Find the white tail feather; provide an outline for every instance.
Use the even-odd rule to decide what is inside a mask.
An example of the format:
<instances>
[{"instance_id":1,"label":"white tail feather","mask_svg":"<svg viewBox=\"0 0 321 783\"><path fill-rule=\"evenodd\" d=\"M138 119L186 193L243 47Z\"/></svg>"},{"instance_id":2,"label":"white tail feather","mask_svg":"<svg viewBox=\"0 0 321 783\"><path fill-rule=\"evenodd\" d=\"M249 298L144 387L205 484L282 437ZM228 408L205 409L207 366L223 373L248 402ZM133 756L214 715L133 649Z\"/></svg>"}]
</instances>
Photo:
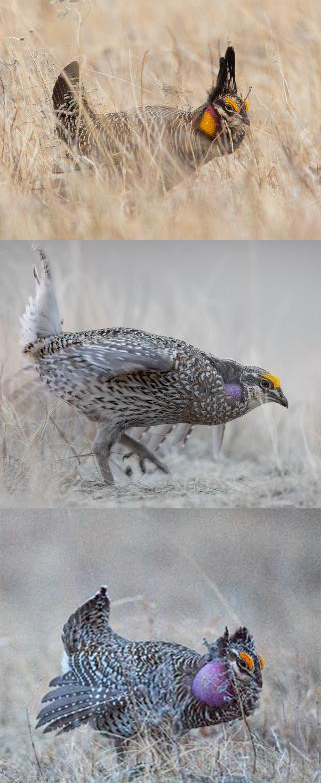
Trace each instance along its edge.
<instances>
[{"instance_id":1,"label":"white tail feather","mask_svg":"<svg viewBox=\"0 0 321 783\"><path fill-rule=\"evenodd\" d=\"M62 333L62 324L53 284L49 262L44 252L40 247L34 248L40 256L42 269L39 277L36 265L33 270L36 283L35 298L30 297L24 313L20 319L21 330L20 331L20 342L23 347L35 341L39 338Z\"/></svg>"}]
</instances>

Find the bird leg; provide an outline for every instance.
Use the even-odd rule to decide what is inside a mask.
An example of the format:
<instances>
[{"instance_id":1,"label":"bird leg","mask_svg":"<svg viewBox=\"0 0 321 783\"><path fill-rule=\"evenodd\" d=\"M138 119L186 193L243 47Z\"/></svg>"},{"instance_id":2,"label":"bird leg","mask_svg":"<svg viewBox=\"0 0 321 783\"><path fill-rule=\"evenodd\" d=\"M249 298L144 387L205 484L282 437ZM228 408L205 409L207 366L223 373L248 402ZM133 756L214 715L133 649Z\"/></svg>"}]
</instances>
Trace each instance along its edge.
<instances>
[{"instance_id":1,"label":"bird leg","mask_svg":"<svg viewBox=\"0 0 321 783\"><path fill-rule=\"evenodd\" d=\"M93 446L93 452L97 458L99 467L104 483L109 485L114 483L113 475L110 468L109 461L112 447L117 440L123 445L131 450L130 453L125 455L125 459L129 457L134 453L137 454L142 473L146 473L145 460L148 460L167 475L169 472L165 464L142 443L141 443L125 433L120 433L119 425L114 426L109 423L99 427L97 433Z\"/></svg>"},{"instance_id":2,"label":"bird leg","mask_svg":"<svg viewBox=\"0 0 321 783\"><path fill-rule=\"evenodd\" d=\"M116 438L112 437L113 431L109 424L99 428L93 445L93 452L97 459L100 471L104 484L110 485L114 484L114 479L109 464L109 460L111 448Z\"/></svg>"},{"instance_id":3,"label":"bird leg","mask_svg":"<svg viewBox=\"0 0 321 783\"><path fill-rule=\"evenodd\" d=\"M170 473L166 465L158 459L158 457L154 454L142 443L141 443L130 436L125 434L122 434L119 440L126 447L131 449L131 452L124 456L125 459L130 457L134 453L138 455L139 459L139 464L143 474L147 471L144 464L145 460L148 460L163 472L167 474Z\"/></svg>"}]
</instances>

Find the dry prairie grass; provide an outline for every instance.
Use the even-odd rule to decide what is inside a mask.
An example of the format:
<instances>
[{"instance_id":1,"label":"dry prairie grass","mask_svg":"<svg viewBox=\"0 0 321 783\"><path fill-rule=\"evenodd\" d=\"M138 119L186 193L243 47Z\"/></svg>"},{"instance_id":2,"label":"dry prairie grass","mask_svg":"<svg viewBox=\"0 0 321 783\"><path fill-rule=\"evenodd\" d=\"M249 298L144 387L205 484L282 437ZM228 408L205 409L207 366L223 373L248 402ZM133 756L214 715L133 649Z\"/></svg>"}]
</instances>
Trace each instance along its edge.
<instances>
[{"instance_id":1,"label":"dry prairie grass","mask_svg":"<svg viewBox=\"0 0 321 783\"><path fill-rule=\"evenodd\" d=\"M264 4L258 0L202 0L201 9L198 0L165 0L160 3L96 0L51 0L16 0L1 3L0 16L2 43L0 64L1 136L0 230L2 238L157 239L320 239L320 126L317 99L320 82L321 7L318 0L265 0ZM85 81L96 107L107 110L128 108L142 102L186 107L202 104L216 69L219 46L223 50L228 39L236 46L238 82L244 94L251 85L251 131L237 154L215 161L162 197L147 186L148 172L129 187L110 185L103 170L74 172L60 176L52 171L65 154L54 133L54 120L50 97L54 81L60 69L74 58L84 57Z\"/></svg>"},{"instance_id":2,"label":"dry prairie grass","mask_svg":"<svg viewBox=\"0 0 321 783\"><path fill-rule=\"evenodd\" d=\"M321 379L318 357L320 346L320 297L321 273L317 243L240 243L236 260L234 254L235 243L217 243L213 255L213 242L203 243L201 259L194 258L194 243L133 243L128 253L128 243L90 242L48 242L45 246L52 261L61 313L66 331L113 326L127 326L179 337L212 353L269 368L280 376L289 404L288 412L275 405L267 405L228 425L220 459L214 462L211 450L211 430L206 427L196 428L184 449L164 447L161 455L171 470L169 477L156 471L142 477L134 457L131 462L135 475L129 480L123 474L124 463L117 457L120 468L114 465L116 488L110 489L99 484L94 459L80 455L89 455L95 432L93 426L72 408L48 394L42 385L30 383L34 376L23 372L19 341L19 318L33 289L32 266L34 259L29 242L0 242L0 317L2 337L1 351L0 460L0 505L45 506L77 505L112 506L118 505L143 506L321 506L321 413L319 395Z\"/></svg>"},{"instance_id":3,"label":"dry prairie grass","mask_svg":"<svg viewBox=\"0 0 321 783\"><path fill-rule=\"evenodd\" d=\"M60 631L69 614L101 584L108 582L112 601L112 628L133 639L170 639L200 651L203 637L212 638L220 634L227 623L231 629L246 622L266 660L261 706L249 720L257 757L255 773L253 749L247 730L241 722L190 734L181 748L181 764L174 757L169 764L161 761L143 771L137 780L179 783L318 783L320 776L320 739L318 728L320 637L318 630L320 579L320 512L305 511L200 511L161 511L27 510L0 512L2 593L1 678L2 686L0 734L2 753L0 775L4 783L96 783L121 781L110 742L87 727L57 738L34 731L35 719L42 695L47 691L48 680L59 673L62 650ZM150 748L146 745L142 760L150 763ZM134 747L128 762L133 765L137 761Z\"/></svg>"}]
</instances>

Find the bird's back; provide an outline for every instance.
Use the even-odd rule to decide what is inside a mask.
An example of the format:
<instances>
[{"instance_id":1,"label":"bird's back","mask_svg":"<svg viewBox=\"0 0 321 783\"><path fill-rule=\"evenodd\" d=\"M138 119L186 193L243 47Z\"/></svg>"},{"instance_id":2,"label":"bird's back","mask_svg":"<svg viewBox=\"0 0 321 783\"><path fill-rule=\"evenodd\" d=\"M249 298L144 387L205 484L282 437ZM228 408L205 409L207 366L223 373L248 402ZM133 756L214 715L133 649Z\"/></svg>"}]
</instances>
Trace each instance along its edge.
<instances>
[{"instance_id":1,"label":"bird's back","mask_svg":"<svg viewBox=\"0 0 321 783\"><path fill-rule=\"evenodd\" d=\"M64 625L62 639L69 663L69 668L81 684L89 681L93 684L101 682L107 687L117 684L127 687L130 680L136 684L148 684L155 671L160 667L173 667L178 671L180 667L189 665L199 656L187 647L175 643L160 641L132 641L114 632L110 625L110 605L106 587L102 586L100 591L87 601L72 614Z\"/></svg>"}]
</instances>

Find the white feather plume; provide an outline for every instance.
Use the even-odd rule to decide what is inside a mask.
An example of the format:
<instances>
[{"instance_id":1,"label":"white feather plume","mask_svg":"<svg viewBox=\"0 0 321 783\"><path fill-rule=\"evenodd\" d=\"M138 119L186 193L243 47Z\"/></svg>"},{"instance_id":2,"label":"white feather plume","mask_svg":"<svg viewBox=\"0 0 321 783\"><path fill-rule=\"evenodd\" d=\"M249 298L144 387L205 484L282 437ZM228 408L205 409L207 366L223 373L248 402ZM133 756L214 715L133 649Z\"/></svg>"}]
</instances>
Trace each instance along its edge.
<instances>
[{"instance_id":1,"label":"white feather plume","mask_svg":"<svg viewBox=\"0 0 321 783\"><path fill-rule=\"evenodd\" d=\"M36 284L35 293L35 297L30 297L25 310L20 319L20 342L23 347L33 342L42 337L58 334L62 332L62 322L60 317L59 310L54 288L49 262L42 248L36 247L34 249L39 254L41 262L41 274L39 275L36 265L33 269Z\"/></svg>"}]
</instances>

